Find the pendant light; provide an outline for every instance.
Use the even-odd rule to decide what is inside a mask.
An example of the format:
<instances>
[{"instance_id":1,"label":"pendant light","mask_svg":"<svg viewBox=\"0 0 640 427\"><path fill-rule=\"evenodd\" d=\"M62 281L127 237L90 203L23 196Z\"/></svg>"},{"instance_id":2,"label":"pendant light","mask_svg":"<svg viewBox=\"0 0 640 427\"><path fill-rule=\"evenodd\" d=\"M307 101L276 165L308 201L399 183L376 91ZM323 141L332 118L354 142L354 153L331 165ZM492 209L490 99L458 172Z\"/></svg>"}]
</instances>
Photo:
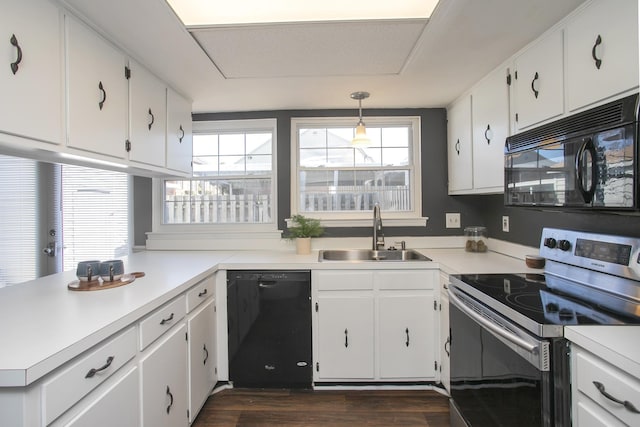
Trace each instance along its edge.
<instances>
[{"instance_id":1,"label":"pendant light","mask_svg":"<svg viewBox=\"0 0 640 427\"><path fill-rule=\"evenodd\" d=\"M371 140L366 134L365 125L362 119L362 100L367 98L371 95L367 92L355 92L350 95L352 99L358 100L359 104L359 120L356 127L356 131L355 136L352 141L352 145L357 146L367 146L371 144Z\"/></svg>"}]
</instances>

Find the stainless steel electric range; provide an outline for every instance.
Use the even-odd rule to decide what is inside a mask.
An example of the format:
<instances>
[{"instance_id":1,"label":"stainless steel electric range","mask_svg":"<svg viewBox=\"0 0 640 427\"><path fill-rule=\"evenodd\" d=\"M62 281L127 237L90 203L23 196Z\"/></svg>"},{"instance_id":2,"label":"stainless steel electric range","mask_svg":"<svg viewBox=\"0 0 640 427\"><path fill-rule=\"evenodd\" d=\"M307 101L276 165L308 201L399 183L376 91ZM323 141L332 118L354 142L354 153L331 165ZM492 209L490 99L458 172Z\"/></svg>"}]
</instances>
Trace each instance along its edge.
<instances>
[{"instance_id":1,"label":"stainless steel electric range","mask_svg":"<svg viewBox=\"0 0 640 427\"><path fill-rule=\"evenodd\" d=\"M624 237L544 228L540 244L540 255L546 258L544 272L540 274L504 274L454 275L449 286L451 342L451 426L571 426L570 401L569 347L563 332L565 325L617 325L640 324L640 238Z\"/></svg>"}]
</instances>

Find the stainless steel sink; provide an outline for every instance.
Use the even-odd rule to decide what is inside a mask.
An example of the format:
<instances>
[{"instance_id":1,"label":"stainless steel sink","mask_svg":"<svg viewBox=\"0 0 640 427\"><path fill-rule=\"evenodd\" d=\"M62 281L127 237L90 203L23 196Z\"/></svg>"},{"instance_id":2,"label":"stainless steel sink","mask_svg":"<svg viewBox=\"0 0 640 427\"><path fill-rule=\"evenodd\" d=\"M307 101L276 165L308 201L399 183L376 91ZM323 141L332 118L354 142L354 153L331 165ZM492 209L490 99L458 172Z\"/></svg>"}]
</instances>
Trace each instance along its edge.
<instances>
[{"instance_id":1,"label":"stainless steel sink","mask_svg":"<svg viewBox=\"0 0 640 427\"><path fill-rule=\"evenodd\" d=\"M319 253L319 261L349 261L351 262L358 261L431 261L431 259L414 250L382 250L360 249L347 249L343 250L321 250Z\"/></svg>"}]
</instances>

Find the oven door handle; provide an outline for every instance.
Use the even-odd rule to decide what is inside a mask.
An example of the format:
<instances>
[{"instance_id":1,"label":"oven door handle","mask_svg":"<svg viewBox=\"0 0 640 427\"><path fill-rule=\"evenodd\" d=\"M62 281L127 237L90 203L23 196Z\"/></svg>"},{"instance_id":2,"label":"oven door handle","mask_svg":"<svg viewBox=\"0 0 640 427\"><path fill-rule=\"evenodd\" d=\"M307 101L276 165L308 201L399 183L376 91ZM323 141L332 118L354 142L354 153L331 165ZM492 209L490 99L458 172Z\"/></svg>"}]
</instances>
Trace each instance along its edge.
<instances>
[{"instance_id":1,"label":"oven door handle","mask_svg":"<svg viewBox=\"0 0 640 427\"><path fill-rule=\"evenodd\" d=\"M455 294L451 288L449 288L448 293L450 299L454 304L457 307L479 324L495 334L499 336L530 353L537 354L540 352L537 344L533 344L504 329L483 317L470 308Z\"/></svg>"},{"instance_id":2,"label":"oven door handle","mask_svg":"<svg viewBox=\"0 0 640 427\"><path fill-rule=\"evenodd\" d=\"M595 193L597 182L597 178L596 149L592 138L586 138L577 153L575 159L576 185L585 203L591 203ZM584 167L588 164L585 160L585 153L588 152L591 157L589 189L585 187Z\"/></svg>"}]
</instances>

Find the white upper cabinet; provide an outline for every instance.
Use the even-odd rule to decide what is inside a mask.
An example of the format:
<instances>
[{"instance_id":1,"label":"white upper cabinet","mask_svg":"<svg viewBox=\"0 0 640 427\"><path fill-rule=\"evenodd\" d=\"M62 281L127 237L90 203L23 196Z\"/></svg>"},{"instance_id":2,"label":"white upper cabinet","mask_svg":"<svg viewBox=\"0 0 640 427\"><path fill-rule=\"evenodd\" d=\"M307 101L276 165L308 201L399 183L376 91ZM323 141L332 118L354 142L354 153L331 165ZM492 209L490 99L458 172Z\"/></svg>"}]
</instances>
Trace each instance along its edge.
<instances>
[{"instance_id":1,"label":"white upper cabinet","mask_svg":"<svg viewBox=\"0 0 640 427\"><path fill-rule=\"evenodd\" d=\"M83 24L68 15L66 17L67 47L68 139L68 146L121 159L126 157L125 145L127 136L128 114L128 82L125 75L126 58L122 53Z\"/></svg>"},{"instance_id":2,"label":"white upper cabinet","mask_svg":"<svg viewBox=\"0 0 640 427\"><path fill-rule=\"evenodd\" d=\"M166 168L192 175L192 128L191 103L171 89L167 89L167 109L168 113L167 124Z\"/></svg>"},{"instance_id":3,"label":"white upper cabinet","mask_svg":"<svg viewBox=\"0 0 640 427\"><path fill-rule=\"evenodd\" d=\"M448 184L449 192L453 193L466 190L471 190L473 186L472 155L471 116L471 96L465 96L449 108L447 112L448 120Z\"/></svg>"},{"instance_id":4,"label":"white upper cabinet","mask_svg":"<svg viewBox=\"0 0 640 427\"><path fill-rule=\"evenodd\" d=\"M504 185L504 148L506 139L509 134L509 91L507 81L507 70L501 67L497 69L483 80L472 92L473 184L474 189L486 192L502 192Z\"/></svg>"},{"instance_id":5,"label":"white upper cabinet","mask_svg":"<svg viewBox=\"0 0 640 427\"><path fill-rule=\"evenodd\" d=\"M58 144L63 141L63 61L61 35L62 21L60 9L48 0L29 1L19 0L3 0L0 16L0 105L0 132L8 133Z\"/></svg>"},{"instance_id":6,"label":"white upper cabinet","mask_svg":"<svg viewBox=\"0 0 640 427\"><path fill-rule=\"evenodd\" d=\"M513 111L515 122L514 129L516 133L528 127L563 114L564 110L563 83L563 34L561 30L556 30L538 40L514 59L513 100Z\"/></svg>"},{"instance_id":7,"label":"white upper cabinet","mask_svg":"<svg viewBox=\"0 0 640 427\"><path fill-rule=\"evenodd\" d=\"M590 4L569 21L566 28L567 48L567 107L570 112L638 87L639 74L638 63L638 0L623 0L609 1L599 0Z\"/></svg>"},{"instance_id":8,"label":"white upper cabinet","mask_svg":"<svg viewBox=\"0 0 640 427\"><path fill-rule=\"evenodd\" d=\"M161 167L165 167L165 156L167 107L166 90L165 84L139 64L131 60L130 65L129 91L130 101L130 135L129 140L130 144L129 159L135 161Z\"/></svg>"}]
</instances>

